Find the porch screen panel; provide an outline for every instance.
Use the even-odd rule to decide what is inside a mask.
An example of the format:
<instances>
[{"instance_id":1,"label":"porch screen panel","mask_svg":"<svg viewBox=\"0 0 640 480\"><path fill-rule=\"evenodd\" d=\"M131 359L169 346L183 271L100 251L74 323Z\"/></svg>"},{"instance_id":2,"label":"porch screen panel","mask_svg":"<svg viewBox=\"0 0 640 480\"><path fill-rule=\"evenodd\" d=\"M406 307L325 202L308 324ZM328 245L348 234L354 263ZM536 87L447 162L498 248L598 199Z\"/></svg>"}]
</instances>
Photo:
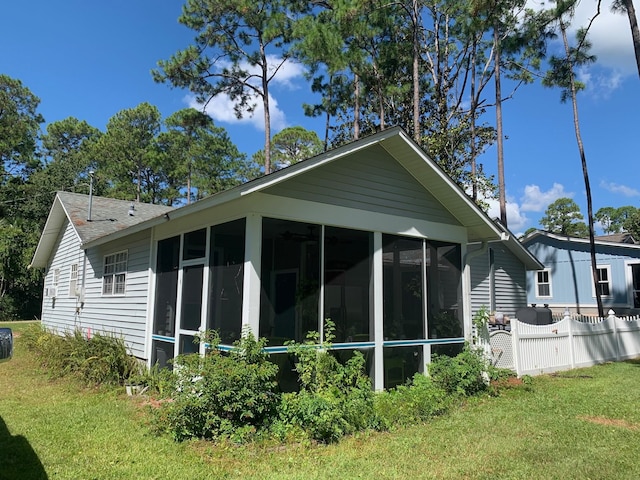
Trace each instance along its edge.
<instances>
[{"instance_id":1,"label":"porch screen panel","mask_svg":"<svg viewBox=\"0 0 640 480\"><path fill-rule=\"evenodd\" d=\"M245 249L245 218L211 227L210 278L210 288L208 318L207 328L218 331L222 344L231 344L240 338L242 325L242 307Z\"/></svg>"},{"instance_id":2,"label":"porch screen panel","mask_svg":"<svg viewBox=\"0 0 640 480\"><path fill-rule=\"evenodd\" d=\"M385 347L383 352L384 374L384 388L387 389L393 388L399 385L406 384L416 373L424 371L425 362L424 361L423 350L421 346L409 346L407 347Z\"/></svg>"},{"instance_id":3,"label":"porch screen panel","mask_svg":"<svg viewBox=\"0 0 640 480\"><path fill-rule=\"evenodd\" d=\"M423 300L424 282L423 240L391 235L383 235L383 303L384 307L383 326L385 340L418 339L424 339L424 304Z\"/></svg>"},{"instance_id":4,"label":"porch screen panel","mask_svg":"<svg viewBox=\"0 0 640 480\"><path fill-rule=\"evenodd\" d=\"M454 338L463 336L462 314L461 309L462 303L461 280L461 250L459 244L429 241L427 245L428 311L429 338Z\"/></svg>"},{"instance_id":5,"label":"porch screen panel","mask_svg":"<svg viewBox=\"0 0 640 480\"><path fill-rule=\"evenodd\" d=\"M180 247L180 236L175 236L158 242L156 269L156 283L153 333L159 335L173 337L175 332L176 307L179 263Z\"/></svg>"},{"instance_id":6,"label":"porch screen panel","mask_svg":"<svg viewBox=\"0 0 640 480\"><path fill-rule=\"evenodd\" d=\"M369 232L333 227L326 227L324 242L325 273L324 318L330 318L335 325L335 342L354 342L370 340L372 275L373 233Z\"/></svg>"},{"instance_id":7,"label":"porch screen panel","mask_svg":"<svg viewBox=\"0 0 640 480\"><path fill-rule=\"evenodd\" d=\"M263 218L263 227L261 270L261 296L259 330L259 336L268 338L270 346L281 345L288 340L303 341L308 331L318 331L318 310L320 271L320 242L319 235L322 229L319 225L267 218Z\"/></svg>"},{"instance_id":8,"label":"porch screen panel","mask_svg":"<svg viewBox=\"0 0 640 480\"><path fill-rule=\"evenodd\" d=\"M204 265L198 265L183 267L182 299L181 318L181 328L185 330L197 331L200 328L201 322L202 298Z\"/></svg>"}]
</instances>

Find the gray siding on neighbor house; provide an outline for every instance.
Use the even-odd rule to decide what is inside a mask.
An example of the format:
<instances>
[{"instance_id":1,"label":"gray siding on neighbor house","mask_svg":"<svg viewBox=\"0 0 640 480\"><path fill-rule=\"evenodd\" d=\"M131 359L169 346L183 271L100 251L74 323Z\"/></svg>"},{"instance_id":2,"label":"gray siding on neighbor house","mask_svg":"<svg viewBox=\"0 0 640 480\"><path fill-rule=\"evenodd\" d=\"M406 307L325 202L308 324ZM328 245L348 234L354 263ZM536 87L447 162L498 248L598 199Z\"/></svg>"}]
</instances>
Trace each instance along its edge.
<instances>
[{"instance_id":1,"label":"gray siding on neighbor house","mask_svg":"<svg viewBox=\"0 0 640 480\"><path fill-rule=\"evenodd\" d=\"M265 193L296 199L305 200L381 213L425 220L453 225L460 225L456 218L397 162L384 161L389 155L380 145L365 152L358 152L346 159L341 159L266 189ZM357 176L352 175L354 171L358 172Z\"/></svg>"},{"instance_id":2,"label":"gray siding on neighbor house","mask_svg":"<svg viewBox=\"0 0 640 480\"><path fill-rule=\"evenodd\" d=\"M42 319L44 325L59 332L70 331L79 328L85 333L98 331L123 337L127 346L134 355L143 359L145 355L146 321L147 310L149 258L149 231L140 232L125 239L89 249L86 256L87 260L85 269L84 253L72 228L68 224L54 250L55 254L45 280L45 287L50 286L55 268L61 268L59 288L65 295L58 294L54 304L51 298L44 298ZM128 252L128 267L124 295L112 296L102 294L104 256L124 250ZM74 262L78 263L78 286L82 286L84 277L84 304L77 314L75 309L81 306L78 297L67 297L69 282L69 265Z\"/></svg>"}]
</instances>

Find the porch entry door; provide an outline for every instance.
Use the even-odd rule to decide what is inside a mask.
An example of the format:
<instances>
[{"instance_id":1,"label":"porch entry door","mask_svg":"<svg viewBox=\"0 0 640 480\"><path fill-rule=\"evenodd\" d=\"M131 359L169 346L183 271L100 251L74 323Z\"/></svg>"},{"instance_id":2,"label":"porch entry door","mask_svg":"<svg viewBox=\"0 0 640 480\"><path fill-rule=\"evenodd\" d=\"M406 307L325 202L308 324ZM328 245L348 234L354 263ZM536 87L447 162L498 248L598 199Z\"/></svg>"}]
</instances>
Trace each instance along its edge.
<instances>
[{"instance_id":1,"label":"porch entry door","mask_svg":"<svg viewBox=\"0 0 640 480\"><path fill-rule=\"evenodd\" d=\"M202 322L203 285L204 264L196 264L194 265L184 266L182 270L182 284L180 316L180 322L179 353L197 353L199 350L199 345L194 341Z\"/></svg>"}]
</instances>

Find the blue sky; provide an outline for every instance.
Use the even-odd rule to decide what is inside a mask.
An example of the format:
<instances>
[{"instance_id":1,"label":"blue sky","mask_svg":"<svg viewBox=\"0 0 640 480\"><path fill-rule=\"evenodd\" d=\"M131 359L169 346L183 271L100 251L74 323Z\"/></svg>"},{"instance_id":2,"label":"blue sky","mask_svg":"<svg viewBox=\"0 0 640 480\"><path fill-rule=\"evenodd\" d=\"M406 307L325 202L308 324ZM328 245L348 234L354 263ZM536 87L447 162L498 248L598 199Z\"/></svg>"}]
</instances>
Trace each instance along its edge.
<instances>
[{"instance_id":1,"label":"blue sky","mask_svg":"<svg viewBox=\"0 0 640 480\"><path fill-rule=\"evenodd\" d=\"M194 33L176 22L183 2L166 0L112 0L108 2L25 0L19 2L5 2L0 20L0 72L18 79L41 99L40 110L48 123L73 116L103 130L112 115L146 101L158 107L164 117L193 103L188 92L153 83L150 73L159 59L166 59L191 42ZM640 168L638 160L640 89L627 17L608 13L608 2L604 2L601 15L596 20L590 39L599 62L580 73L588 88L578 96L581 128L590 173L594 210L606 206L640 205ZM521 88L504 106L505 166L509 226L514 233L520 233L530 226L536 227L548 204L562 196L574 198L586 216L586 201L581 166L574 132L571 103L561 104L559 90L542 88L539 83ZM304 117L301 105L314 100L300 66L291 64L282 71L272 91L275 108L272 126L274 133L287 126L300 125L322 134L322 120ZM210 104L208 111L218 125L226 128L237 147L249 156L262 148L264 135L261 113L241 121L236 120L228 102L222 98ZM495 173L496 151L493 146L480 158L489 173ZM582 23L591 15L596 2L583 0L576 17ZM491 215L498 216L497 207L492 204Z\"/></svg>"}]
</instances>

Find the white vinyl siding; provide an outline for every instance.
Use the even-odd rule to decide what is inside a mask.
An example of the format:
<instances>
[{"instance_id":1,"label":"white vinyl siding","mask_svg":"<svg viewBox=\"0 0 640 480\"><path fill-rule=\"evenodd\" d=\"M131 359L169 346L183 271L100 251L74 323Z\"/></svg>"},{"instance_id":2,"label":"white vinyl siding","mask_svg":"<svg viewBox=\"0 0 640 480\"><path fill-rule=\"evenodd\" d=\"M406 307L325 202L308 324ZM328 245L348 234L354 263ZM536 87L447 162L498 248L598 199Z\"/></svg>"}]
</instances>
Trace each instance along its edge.
<instances>
[{"instance_id":1,"label":"white vinyl siding","mask_svg":"<svg viewBox=\"0 0 640 480\"><path fill-rule=\"evenodd\" d=\"M70 264L75 263L79 266L78 278L83 282L84 292L84 303L80 303L78 297L64 296L55 300L44 298L42 321L45 327L60 333L81 329L85 335L101 332L123 338L128 349L132 354L140 358L145 358L144 342L146 333L147 291L149 272L149 230L141 232L102 247L90 248L86 253L81 249L77 235L71 226L67 225L56 244L46 280L44 285L51 285L54 267L60 270L60 287L65 293L68 289ZM103 285L104 260L106 256L127 250L126 295L102 295Z\"/></svg>"}]
</instances>

